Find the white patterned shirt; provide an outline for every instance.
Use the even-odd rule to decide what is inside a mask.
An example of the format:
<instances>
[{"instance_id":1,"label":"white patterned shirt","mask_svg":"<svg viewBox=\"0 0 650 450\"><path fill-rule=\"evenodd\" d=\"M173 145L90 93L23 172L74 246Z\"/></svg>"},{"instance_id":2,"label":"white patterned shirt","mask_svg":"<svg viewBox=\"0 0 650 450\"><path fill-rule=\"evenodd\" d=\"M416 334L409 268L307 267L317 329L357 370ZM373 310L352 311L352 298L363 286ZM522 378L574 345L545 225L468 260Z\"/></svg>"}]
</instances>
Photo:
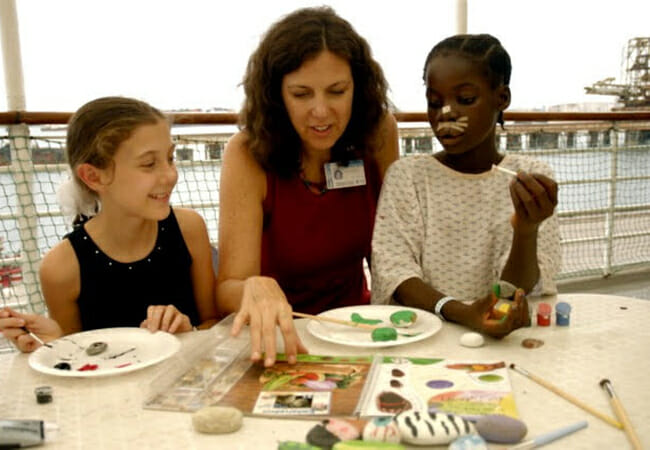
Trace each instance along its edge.
<instances>
[{"instance_id":1,"label":"white patterned shirt","mask_svg":"<svg viewBox=\"0 0 650 450\"><path fill-rule=\"evenodd\" d=\"M510 218L515 210L508 190L512 176L495 170L477 174L467 174L456 171L442 164L432 154L410 156L399 159L389 167L383 185L379 201L372 243L372 303L379 304L389 303L396 288L409 278L417 277L444 294L463 300L475 300L486 296L494 283L498 281L509 255L513 234ZM557 218L555 214L539 226L537 251L540 277L532 294L553 294L557 292L554 278L559 269L561 259ZM507 154L499 165L514 171L521 170L552 176L551 169L546 163L521 155Z\"/></svg>"}]
</instances>

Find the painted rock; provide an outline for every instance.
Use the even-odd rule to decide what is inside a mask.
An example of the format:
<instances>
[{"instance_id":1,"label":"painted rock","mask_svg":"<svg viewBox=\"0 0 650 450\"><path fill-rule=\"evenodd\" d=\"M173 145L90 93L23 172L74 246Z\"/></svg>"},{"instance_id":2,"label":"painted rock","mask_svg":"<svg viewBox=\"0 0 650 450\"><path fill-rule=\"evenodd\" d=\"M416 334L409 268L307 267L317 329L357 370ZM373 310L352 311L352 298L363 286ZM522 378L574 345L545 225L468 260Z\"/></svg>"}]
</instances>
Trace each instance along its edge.
<instances>
[{"instance_id":1,"label":"painted rock","mask_svg":"<svg viewBox=\"0 0 650 450\"><path fill-rule=\"evenodd\" d=\"M408 327L412 325L417 319L417 315L415 312L408 310L400 310L390 315L390 320L393 325L397 327Z\"/></svg>"},{"instance_id":2,"label":"painted rock","mask_svg":"<svg viewBox=\"0 0 650 450\"><path fill-rule=\"evenodd\" d=\"M478 333L474 332L469 332L463 334L460 339L460 345L467 347L481 347L484 343L484 339L482 335Z\"/></svg>"},{"instance_id":3,"label":"painted rock","mask_svg":"<svg viewBox=\"0 0 650 450\"><path fill-rule=\"evenodd\" d=\"M60 370L71 370L71 367L69 363L65 362L59 362L53 367Z\"/></svg>"},{"instance_id":4,"label":"painted rock","mask_svg":"<svg viewBox=\"0 0 650 450\"><path fill-rule=\"evenodd\" d=\"M306 438L307 442L312 445L328 449L334 446L334 445L341 440L335 435L326 429L322 424L318 424L308 431Z\"/></svg>"},{"instance_id":5,"label":"painted rock","mask_svg":"<svg viewBox=\"0 0 650 450\"><path fill-rule=\"evenodd\" d=\"M371 335L372 341L376 342L396 340L397 338L397 333L394 328L386 327L380 327L382 328L377 328L372 331Z\"/></svg>"},{"instance_id":6,"label":"painted rock","mask_svg":"<svg viewBox=\"0 0 650 450\"><path fill-rule=\"evenodd\" d=\"M476 429L472 423L457 415L440 413L412 411L406 411L397 415L394 419L397 424L401 434L402 441L416 445L434 445L447 444L461 436L469 434L476 433Z\"/></svg>"},{"instance_id":7,"label":"painted rock","mask_svg":"<svg viewBox=\"0 0 650 450\"><path fill-rule=\"evenodd\" d=\"M399 443L401 439L401 435L396 423L394 422L392 417L378 417L368 422L363 430L362 436L364 441L384 442L393 443Z\"/></svg>"},{"instance_id":8,"label":"painted rock","mask_svg":"<svg viewBox=\"0 0 650 450\"><path fill-rule=\"evenodd\" d=\"M192 423L195 430L203 433L220 434L230 433L240 429L243 422L243 415L241 411L236 408L231 407L209 406L192 413Z\"/></svg>"},{"instance_id":9,"label":"painted rock","mask_svg":"<svg viewBox=\"0 0 650 450\"><path fill-rule=\"evenodd\" d=\"M359 438L360 434L358 429L350 423L344 420L335 418L331 418L323 422L326 429L340 439L341 441L352 440Z\"/></svg>"},{"instance_id":10,"label":"painted rock","mask_svg":"<svg viewBox=\"0 0 650 450\"><path fill-rule=\"evenodd\" d=\"M377 398L377 408L381 411L386 413L397 414L412 408L411 402L395 392L385 391L380 394Z\"/></svg>"},{"instance_id":11,"label":"painted rock","mask_svg":"<svg viewBox=\"0 0 650 450\"><path fill-rule=\"evenodd\" d=\"M357 449L388 450L404 450L404 446L395 443L377 442L370 442L359 440L352 440L346 441L339 442L332 447L332 450L353 450Z\"/></svg>"},{"instance_id":12,"label":"painted rock","mask_svg":"<svg viewBox=\"0 0 650 450\"><path fill-rule=\"evenodd\" d=\"M481 416L476 423L476 428L478 432L486 441L496 443L511 444L519 442L523 439L527 432L527 428L524 422L508 416L496 414Z\"/></svg>"},{"instance_id":13,"label":"painted rock","mask_svg":"<svg viewBox=\"0 0 650 450\"><path fill-rule=\"evenodd\" d=\"M277 450L321 450L321 448L306 443L293 441L283 441L278 444Z\"/></svg>"},{"instance_id":14,"label":"painted rock","mask_svg":"<svg viewBox=\"0 0 650 450\"><path fill-rule=\"evenodd\" d=\"M103 342L94 342L86 348L86 353L90 356L92 356L100 354L106 350L107 348L107 343Z\"/></svg>"},{"instance_id":15,"label":"painted rock","mask_svg":"<svg viewBox=\"0 0 650 450\"><path fill-rule=\"evenodd\" d=\"M486 442L481 436L474 434L469 435L465 435L458 438L451 443L448 448L450 450L489 450Z\"/></svg>"}]
</instances>

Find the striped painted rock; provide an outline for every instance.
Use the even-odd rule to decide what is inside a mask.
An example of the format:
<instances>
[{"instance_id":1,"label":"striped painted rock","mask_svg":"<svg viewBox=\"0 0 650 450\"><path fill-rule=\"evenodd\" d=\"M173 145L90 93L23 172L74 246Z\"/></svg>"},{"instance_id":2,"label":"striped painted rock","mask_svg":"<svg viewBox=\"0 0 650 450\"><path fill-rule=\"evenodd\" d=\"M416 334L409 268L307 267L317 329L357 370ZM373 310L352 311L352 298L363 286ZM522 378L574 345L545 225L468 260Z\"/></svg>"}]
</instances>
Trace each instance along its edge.
<instances>
[{"instance_id":1,"label":"striped painted rock","mask_svg":"<svg viewBox=\"0 0 650 450\"><path fill-rule=\"evenodd\" d=\"M441 413L412 411L404 411L396 416L394 420L396 422L401 435L402 441L416 445L431 445L448 444L460 436L477 433L475 427L472 423L457 415Z\"/></svg>"}]
</instances>

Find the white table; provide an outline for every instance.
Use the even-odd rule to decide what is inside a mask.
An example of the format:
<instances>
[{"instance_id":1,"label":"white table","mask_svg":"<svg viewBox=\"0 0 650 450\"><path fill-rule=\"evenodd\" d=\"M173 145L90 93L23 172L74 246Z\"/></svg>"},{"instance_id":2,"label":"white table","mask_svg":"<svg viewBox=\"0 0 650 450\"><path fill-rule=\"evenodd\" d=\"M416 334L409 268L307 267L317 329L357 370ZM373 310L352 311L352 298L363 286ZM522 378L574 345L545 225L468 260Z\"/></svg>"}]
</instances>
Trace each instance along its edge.
<instances>
[{"instance_id":1,"label":"white table","mask_svg":"<svg viewBox=\"0 0 650 450\"><path fill-rule=\"evenodd\" d=\"M403 346L381 349L381 354L462 359L499 359L514 363L573 395L590 406L612 417L614 413L605 394L597 383L604 378L610 379L644 446L650 449L650 313L650 302L631 298L589 294L563 294L557 299L569 302L573 308L570 327L534 327L518 330L501 341L488 339L484 347L475 349L459 346L459 336L467 330L446 322L440 331L428 339ZM230 435L203 435L193 431L190 414L147 410L141 407L144 390L163 366L156 366L115 377L74 379L49 376L33 371L27 364L28 354L0 354L0 418L40 419L57 423L61 427L57 440L44 446L49 449L233 449L275 449L279 441L290 440L303 441L307 431L318 421L245 418L242 429ZM589 421L589 427L551 444L545 448L570 449L622 449L630 448L625 434L516 372L510 371L515 400L521 418L528 426L529 438L581 420ZM296 321L303 342L313 354L354 355L364 354L363 349L341 346L324 342L310 335L305 328L307 320ZM42 385L52 385L54 401L48 404L36 404L34 388ZM545 341L544 346L534 349L522 348L521 341L529 336ZM180 337L185 346L196 336L190 333ZM553 304L556 298L544 298Z\"/></svg>"}]
</instances>

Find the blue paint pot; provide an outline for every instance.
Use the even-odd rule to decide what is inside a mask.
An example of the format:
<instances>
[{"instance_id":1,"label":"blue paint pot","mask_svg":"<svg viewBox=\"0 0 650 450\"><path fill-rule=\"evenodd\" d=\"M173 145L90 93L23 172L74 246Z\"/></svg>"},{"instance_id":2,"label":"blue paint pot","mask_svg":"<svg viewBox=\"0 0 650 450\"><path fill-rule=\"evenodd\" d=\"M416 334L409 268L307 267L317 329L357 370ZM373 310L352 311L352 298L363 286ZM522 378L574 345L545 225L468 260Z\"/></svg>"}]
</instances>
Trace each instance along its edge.
<instances>
[{"instance_id":1,"label":"blue paint pot","mask_svg":"<svg viewBox=\"0 0 650 450\"><path fill-rule=\"evenodd\" d=\"M570 319L571 307L568 303L564 302L560 302L555 305L556 315L556 326L568 326L570 323Z\"/></svg>"}]
</instances>

